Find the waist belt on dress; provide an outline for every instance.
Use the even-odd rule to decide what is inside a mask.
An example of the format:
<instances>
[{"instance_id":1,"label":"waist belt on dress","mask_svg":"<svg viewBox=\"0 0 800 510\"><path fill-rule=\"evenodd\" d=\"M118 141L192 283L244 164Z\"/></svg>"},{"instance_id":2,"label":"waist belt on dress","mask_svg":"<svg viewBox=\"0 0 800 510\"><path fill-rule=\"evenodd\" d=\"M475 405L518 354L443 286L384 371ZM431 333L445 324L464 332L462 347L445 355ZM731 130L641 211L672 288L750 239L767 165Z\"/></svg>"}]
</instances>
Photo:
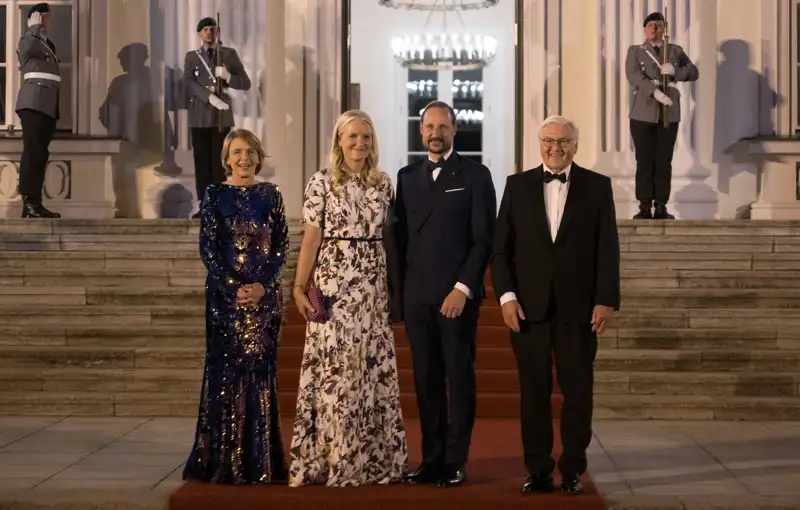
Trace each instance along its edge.
<instances>
[{"instance_id":1,"label":"waist belt on dress","mask_svg":"<svg viewBox=\"0 0 800 510\"><path fill-rule=\"evenodd\" d=\"M374 242L382 241L383 237L368 238L370 237L323 237L323 241L329 241L333 240L338 241L338 240L345 241Z\"/></svg>"}]
</instances>

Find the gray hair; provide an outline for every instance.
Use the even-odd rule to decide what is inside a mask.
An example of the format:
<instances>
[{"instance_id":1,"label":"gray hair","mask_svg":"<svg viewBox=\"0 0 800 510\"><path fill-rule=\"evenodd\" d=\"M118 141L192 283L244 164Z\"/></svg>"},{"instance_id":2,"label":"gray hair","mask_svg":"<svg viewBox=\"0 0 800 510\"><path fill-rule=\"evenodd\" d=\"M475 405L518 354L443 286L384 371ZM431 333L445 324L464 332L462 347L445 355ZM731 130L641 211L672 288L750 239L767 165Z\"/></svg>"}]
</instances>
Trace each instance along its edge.
<instances>
[{"instance_id":1,"label":"gray hair","mask_svg":"<svg viewBox=\"0 0 800 510\"><path fill-rule=\"evenodd\" d=\"M558 115L554 115L545 119L540 126L539 133L545 127L552 124L564 125L568 127L573 138L576 143L579 138L579 130L576 124L571 120L565 117Z\"/></svg>"}]
</instances>

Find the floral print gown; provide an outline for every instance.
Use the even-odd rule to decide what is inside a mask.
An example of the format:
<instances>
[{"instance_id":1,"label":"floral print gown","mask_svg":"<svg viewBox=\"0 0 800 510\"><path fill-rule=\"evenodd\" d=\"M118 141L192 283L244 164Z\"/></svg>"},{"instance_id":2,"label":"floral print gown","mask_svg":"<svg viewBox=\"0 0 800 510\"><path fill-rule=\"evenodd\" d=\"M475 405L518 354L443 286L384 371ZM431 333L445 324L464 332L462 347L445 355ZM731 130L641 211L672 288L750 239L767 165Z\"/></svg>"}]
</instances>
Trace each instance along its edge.
<instances>
[{"instance_id":1,"label":"floral print gown","mask_svg":"<svg viewBox=\"0 0 800 510\"><path fill-rule=\"evenodd\" d=\"M390 178L381 172L381 182L371 187L351 178L332 191L329 170L321 170L312 177L307 187L303 213L304 222L324 229L317 264L312 276L317 286L331 301L330 319L324 323L307 323L293 434L290 451L289 485L321 484L332 486L349 486L365 484L385 484L399 481L407 470L407 448L399 396L399 386L393 334L389 318L386 254L381 239L393 192Z\"/></svg>"}]
</instances>

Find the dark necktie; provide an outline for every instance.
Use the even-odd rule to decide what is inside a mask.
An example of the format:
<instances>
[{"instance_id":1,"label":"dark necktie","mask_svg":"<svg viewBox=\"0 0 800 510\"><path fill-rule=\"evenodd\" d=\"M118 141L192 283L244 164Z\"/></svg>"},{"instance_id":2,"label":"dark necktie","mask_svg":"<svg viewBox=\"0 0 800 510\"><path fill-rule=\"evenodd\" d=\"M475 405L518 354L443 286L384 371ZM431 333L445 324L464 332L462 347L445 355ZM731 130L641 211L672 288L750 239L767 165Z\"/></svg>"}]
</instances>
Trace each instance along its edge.
<instances>
[{"instance_id":1,"label":"dark necktie","mask_svg":"<svg viewBox=\"0 0 800 510\"><path fill-rule=\"evenodd\" d=\"M548 183L554 180L557 180L563 183L567 183L567 178L566 174L562 172L555 174L545 170L543 178L545 183Z\"/></svg>"},{"instance_id":2,"label":"dark necktie","mask_svg":"<svg viewBox=\"0 0 800 510\"><path fill-rule=\"evenodd\" d=\"M660 46L654 46L654 48L656 56L660 56L661 48Z\"/></svg>"},{"instance_id":3,"label":"dark necktie","mask_svg":"<svg viewBox=\"0 0 800 510\"><path fill-rule=\"evenodd\" d=\"M206 53L207 56L209 61L212 61L213 59L213 55L214 51L213 48L207 48Z\"/></svg>"}]
</instances>

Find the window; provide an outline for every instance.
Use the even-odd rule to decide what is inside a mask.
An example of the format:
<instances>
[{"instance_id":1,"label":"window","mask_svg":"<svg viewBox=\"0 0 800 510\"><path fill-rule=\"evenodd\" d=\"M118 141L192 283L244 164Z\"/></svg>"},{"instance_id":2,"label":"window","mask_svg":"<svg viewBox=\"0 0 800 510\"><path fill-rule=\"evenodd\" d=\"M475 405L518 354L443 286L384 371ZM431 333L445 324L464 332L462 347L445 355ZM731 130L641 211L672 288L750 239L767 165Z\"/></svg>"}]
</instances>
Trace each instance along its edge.
<instances>
[{"instance_id":1,"label":"window","mask_svg":"<svg viewBox=\"0 0 800 510\"><path fill-rule=\"evenodd\" d=\"M453 105L456 114L457 130L453 147L461 155L481 163L482 159L483 81L483 71L479 69L464 71L431 71L409 70L406 87L408 95L408 136L407 163L411 164L427 157L427 150L420 139L419 126L422 111L429 102L437 99Z\"/></svg>"},{"instance_id":2,"label":"window","mask_svg":"<svg viewBox=\"0 0 800 510\"><path fill-rule=\"evenodd\" d=\"M16 98L22 79L16 52L18 42L27 29L27 14L30 7L39 2L27 0L0 0L0 21L4 36L2 40L3 47L0 53L0 80L2 107L0 111L0 128L7 128L10 124L20 129L21 124L15 112ZM62 80L60 86L59 117L56 129L72 131L73 126L73 81L75 74L73 70L74 36L74 22L72 0L52 0L49 2L52 21L50 33L47 37L54 43L60 62L60 75Z\"/></svg>"}]
</instances>

